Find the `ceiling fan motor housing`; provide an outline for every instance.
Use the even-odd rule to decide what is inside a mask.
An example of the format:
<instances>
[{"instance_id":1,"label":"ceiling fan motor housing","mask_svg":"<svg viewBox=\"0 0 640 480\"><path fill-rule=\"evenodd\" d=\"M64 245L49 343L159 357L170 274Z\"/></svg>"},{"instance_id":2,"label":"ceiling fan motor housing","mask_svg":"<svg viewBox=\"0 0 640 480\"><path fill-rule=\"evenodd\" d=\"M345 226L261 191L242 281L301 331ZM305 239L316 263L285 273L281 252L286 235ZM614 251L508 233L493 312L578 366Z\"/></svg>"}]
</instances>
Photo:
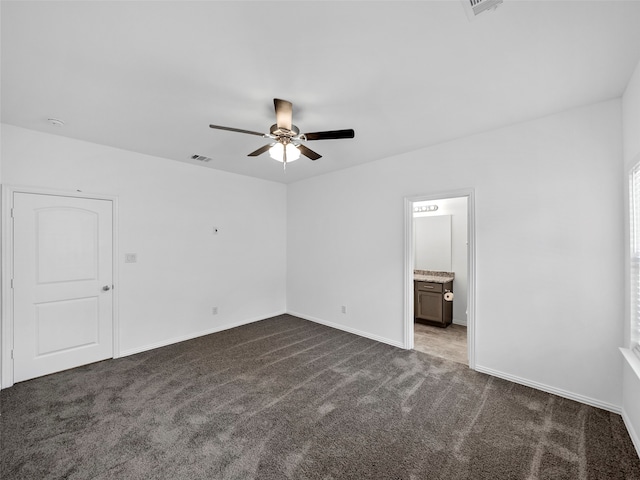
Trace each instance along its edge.
<instances>
[{"instance_id":1,"label":"ceiling fan motor housing","mask_svg":"<svg viewBox=\"0 0 640 480\"><path fill-rule=\"evenodd\" d=\"M270 128L270 134L276 137L287 137L291 138L299 135L300 131L296 126L292 124L290 130L283 128L278 128L277 124L273 124Z\"/></svg>"}]
</instances>

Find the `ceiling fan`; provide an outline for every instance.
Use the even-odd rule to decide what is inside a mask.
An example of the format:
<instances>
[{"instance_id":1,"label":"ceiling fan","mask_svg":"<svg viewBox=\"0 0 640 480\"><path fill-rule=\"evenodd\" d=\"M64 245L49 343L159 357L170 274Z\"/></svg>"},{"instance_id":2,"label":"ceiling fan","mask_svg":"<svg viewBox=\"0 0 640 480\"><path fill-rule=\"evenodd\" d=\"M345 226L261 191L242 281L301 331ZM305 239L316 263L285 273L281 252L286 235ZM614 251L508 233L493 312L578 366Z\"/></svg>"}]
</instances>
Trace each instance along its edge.
<instances>
[{"instance_id":1,"label":"ceiling fan","mask_svg":"<svg viewBox=\"0 0 640 480\"><path fill-rule=\"evenodd\" d=\"M313 160L318 160L322 156L307 147L301 142L316 140L354 138L355 134L353 129L325 131L301 134L297 126L292 124L292 102L275 98L274 102L276 118L276 123L270 127L270 132L266 134L258 132L235 128L220 126L210 124L210 128L255 135L273 140L272 142L248 154L248 156L257 156L269 151L270 156L276 160L283 162L285 169L287 163L298 159L301 154Z\"/></svg>"}]
</instances>

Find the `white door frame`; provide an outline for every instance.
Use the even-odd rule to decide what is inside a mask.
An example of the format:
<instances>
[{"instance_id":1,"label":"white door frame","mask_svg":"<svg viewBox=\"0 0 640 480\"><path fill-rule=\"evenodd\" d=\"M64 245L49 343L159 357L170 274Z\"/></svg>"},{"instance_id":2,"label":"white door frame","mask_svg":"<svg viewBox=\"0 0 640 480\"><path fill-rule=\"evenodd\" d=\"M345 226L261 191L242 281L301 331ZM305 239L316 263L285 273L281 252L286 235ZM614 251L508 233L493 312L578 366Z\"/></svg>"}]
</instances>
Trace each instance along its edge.
<instances>
[{"instance_id":1,"label":"white door frame","mask_svg":"<svg viewBox=\"0 0 640 480\"><path fill-rule=\"evenodd\" d=\"M404 228L405 232L404 245L404 274L405 278L404 297L404 349L414 349L414 249L413 206L414 202L431 201L443 199L467 197L467 205L468 238L467 293L467 329L468 363L470 368L475 370L475 341L476 335L475 292L475 190L471 188L418 196L404 197Z\"/></svg>"},{"instance_id":2,"label":"white door frame","mask_svg":"<svg viewBox=\"0 0 640 480\"><path fill-rule=\"evenodd\" d=\"M2 273L1 277L2 289L2 306L0 322L0 389L11 387L14 383L14 377L12 353L13 347L13 315L14 311L12 285L13 269L13 225L11 211L13 204L14 193L20 193L71 197L102 200L108 200L112 201L113 219L113 285L113 358L120 357L118 301L119 296L118 255L118 200L116 196L100 194L92 194L79 191L66 191L43 188L2 185L2 224L1 257Z\"/></svg>"}]
</instances>

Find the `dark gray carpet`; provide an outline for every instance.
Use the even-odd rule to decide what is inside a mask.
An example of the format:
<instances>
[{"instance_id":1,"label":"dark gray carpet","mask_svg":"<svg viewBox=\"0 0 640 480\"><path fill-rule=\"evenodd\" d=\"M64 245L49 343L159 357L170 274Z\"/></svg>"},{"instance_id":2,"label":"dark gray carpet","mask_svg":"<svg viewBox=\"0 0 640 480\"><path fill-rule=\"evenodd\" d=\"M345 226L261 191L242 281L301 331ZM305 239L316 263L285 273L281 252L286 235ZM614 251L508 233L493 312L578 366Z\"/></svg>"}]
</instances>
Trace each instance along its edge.
<instances>
[{"instance_id":1,"label":"dark gray carpet","mask_svg":"<svg viewBox=\"0 0 640 480\"><path fill-rule=\"evenodd\" d=\"M286 315L125 358L106 361L21 383L1 392L1 479L18 479L440 479L640 479L640 462L619 415L617 415L475 372L462 365L414 351L407 351Z\"/></svg>"}]
</instances>

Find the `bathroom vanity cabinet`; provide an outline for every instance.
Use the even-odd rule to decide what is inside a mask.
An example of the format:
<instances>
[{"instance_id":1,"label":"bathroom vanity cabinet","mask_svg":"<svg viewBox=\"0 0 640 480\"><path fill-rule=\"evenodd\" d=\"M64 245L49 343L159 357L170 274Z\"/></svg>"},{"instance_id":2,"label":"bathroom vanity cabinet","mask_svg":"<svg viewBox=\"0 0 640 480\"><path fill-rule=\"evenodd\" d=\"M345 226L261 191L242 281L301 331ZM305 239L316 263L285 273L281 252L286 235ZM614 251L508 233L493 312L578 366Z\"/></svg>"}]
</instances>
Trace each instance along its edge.
<instances>
[{"instance_id":1,"label":"bathroom vanity cabinet","mask_svg":"<svg viewBox=\"0 0 640 480\"><path fill-rule=\"evenodd\" d=\"M436 326L445 327L452 324L453 302L444 300L444 293L448 291L453 291L453 281L442 283L436 282L414 281L414 315L415 321Z\"/></svg>"}]
</instances>

